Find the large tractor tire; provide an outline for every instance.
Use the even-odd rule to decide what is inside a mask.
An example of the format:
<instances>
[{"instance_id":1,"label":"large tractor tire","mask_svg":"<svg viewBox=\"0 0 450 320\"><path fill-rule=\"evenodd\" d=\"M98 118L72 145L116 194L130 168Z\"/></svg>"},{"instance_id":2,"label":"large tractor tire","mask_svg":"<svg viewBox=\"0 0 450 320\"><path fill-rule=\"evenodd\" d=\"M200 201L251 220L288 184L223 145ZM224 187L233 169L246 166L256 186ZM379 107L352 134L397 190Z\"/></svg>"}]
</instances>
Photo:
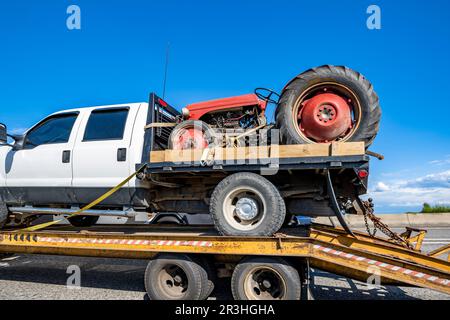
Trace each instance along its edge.
<instances>
[{"instance_id":1,"label":"large tractor tire","mask_svg":"<svg viewBox=\"0 0 450 320\"><path fill-rule=\"evenodd\" d=\"M343 66L334 66L327 65L311 69L299 75L284 88L275 114L277 127L280 131L282 144L299 144L322 143L337 141L364 141L366 148L370 146L378 132L381 113L378 97L369 81L362 74Z\"/></svg>"}]
</instances>

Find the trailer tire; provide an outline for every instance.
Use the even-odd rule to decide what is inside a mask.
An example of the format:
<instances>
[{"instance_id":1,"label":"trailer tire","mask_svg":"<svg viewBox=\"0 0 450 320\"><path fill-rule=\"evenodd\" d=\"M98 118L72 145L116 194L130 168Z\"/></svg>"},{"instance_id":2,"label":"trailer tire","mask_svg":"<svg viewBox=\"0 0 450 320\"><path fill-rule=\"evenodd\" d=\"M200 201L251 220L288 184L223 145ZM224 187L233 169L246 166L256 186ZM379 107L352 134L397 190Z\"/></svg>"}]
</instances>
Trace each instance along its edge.
<instances>
[{"instance_id":1,"label":"trailer tire","mask_svg":"<svg viewBox=\"0 0 450 320\"><path fill-rule=\"evenodd\" d=\"M247 257L241 260L236 266L232 275L231 284L232 293L235 300L301 300L301 280L298 271L289 263L284 259L277 257L256 257Z\"/></svg>"},{"instance_id":2,"label":"trailer tire","mask_svg":"<svg viewBox=\"0 0 450 320\"><path fill-rule=\"evenodd\" d=\"M286 213L286 209L284 201L276 187L269 181L265 178L255 173L241 172L229 176L222 180L216 187L211 197L210 204L210 210L215 227L221 234L231 236L270 236L277 232L281 227L284 221Z\"/></svg>"},{"instance_id":3,"label":"trailer tire","mask_svg":"<svg viewBox=\"0 0 450 320\"><path fill-rule=\"evenodd\" d=\"M204 262L205 269L207 273L208 277L208 288L207 293L208 291L206 298L208 298L213 292L215 288L215 284L217 280L217 273L216 268L212 260L208 258L204 257L202 257L202 258Z\"/></svg>"},{"instance_id":4,"label":"trailer tire","mask_svg":"<svg viewBox=\"0 0 450 320\"><path fill-rule=\"evenodd\" d=\"M99 219L99 216L90 216L82 215L78 215L67 219L73 227L90 227L96 224Z\"/></svg>"},{"instance_id":5,"label":"trailer tire","mask_svg":"<svg viewBox=\"0 0 450 320\"><path fill-rule=\"evenodd\" d=\"M150 299L155 300L205 300L210 289L207 272L197 260L185 254L159 254L149 262L145 272L145 287Z\"/></svg>"},{"instance_id":6,"label":"trailer tire","mask_svg":"<svg viewBox=\"0 0 450 320\"><path fill-rule=\"evenodd\" d=\"M215 287L215 284L217 280L216 271L215 267L212 261L212 260L207 257L200 255L196 256L193 257L206 272L207 276L207 287L204 293L204 297L201 298L201 300L206 300L212 293Z\"/></svg>"},{"instance_id":7,"label":"trailer tire","mask_svg":"<svg viewBox=\"0 0 450 320\"><path fill-rule=\"evenodd\" d=\"M0 229L2 229L6 223L8 219L9 213L9 211L5 203L4 202L0 202Z\"/></svg>"},{"instance_id":8,"label":"trailer tire","mask_svg":"<svg viewBox=\"0 0 450 320\"><path fill-rule=\"evenodd\" d=\"M314 138L308 137L308 126L301 128L301 122L300 111L301 105L317 94L325 91L331 93L332 89L342 92L338 94L345 98L353 111L354 123L343 133L337 138L341 141L364 141L366 148L371 145L377 134L381 117L381 112L378 95L374 91L371 83L361 74L349 68L342 66L325 65L307 71L294 78L284 89L275 113L276 127L280 130L281 140L284 144L303 144L316 143ZM326 126L321 127L316 124L312 125L310 120L309 128L313 128L316 133L319 128L326 128ZM339 119L339 110L334 118Z\"/></svg>"}]
</instances>

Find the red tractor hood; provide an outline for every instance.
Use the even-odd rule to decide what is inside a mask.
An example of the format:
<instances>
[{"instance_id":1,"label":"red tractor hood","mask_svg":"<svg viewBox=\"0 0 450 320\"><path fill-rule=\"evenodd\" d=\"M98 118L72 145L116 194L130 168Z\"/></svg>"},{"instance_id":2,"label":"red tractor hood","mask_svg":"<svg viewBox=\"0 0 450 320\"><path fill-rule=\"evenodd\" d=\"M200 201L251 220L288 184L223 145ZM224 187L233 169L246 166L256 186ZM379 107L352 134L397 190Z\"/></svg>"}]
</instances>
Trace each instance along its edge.
<instances>
[{"instance_id":1,"label":"red tractor hood","mask_svg":"<svg viewBox=\"0 0 450 320\"><path fill-rule=\"evenodd\" d=\"M188 119L194 120L198 120L204 115L208 113L229 109L230 110L237 108L248 106L258 106L261 110L265 110L266 106L266 102L260 99L254 94L248 94L244 95L232 97L213 100L195 103L185 107L189 110L189 115Z\"/></svg>"}]
</instances>

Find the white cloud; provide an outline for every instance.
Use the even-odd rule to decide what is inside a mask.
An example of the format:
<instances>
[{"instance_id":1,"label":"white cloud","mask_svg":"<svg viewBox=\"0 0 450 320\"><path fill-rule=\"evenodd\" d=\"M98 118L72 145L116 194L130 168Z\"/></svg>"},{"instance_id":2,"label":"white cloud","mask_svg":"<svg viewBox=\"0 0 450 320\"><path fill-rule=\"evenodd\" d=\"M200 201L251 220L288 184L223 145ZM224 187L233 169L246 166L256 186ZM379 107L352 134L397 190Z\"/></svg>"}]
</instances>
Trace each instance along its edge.
<instances>
[{"instance_id":1,"label":"white cloud","mask_svg":"<svg viewBox=\"0 0 450 320\"><path fill-rule=\"evenodd\" d=\"M390 187L384 183L382 182L378 182L375 189L373 190L376 192L381 192L390 190Z\"/></svg>"},{"instance_id":2,"label":"white cloud","mask_svg":"<svg viewBox=\"0 0 450 320\"><path fill-rule=\"evenodd\" d=\"M396 180L389 182L378 182L374 189L369 190L369 196L373 198L377 207L382 208L383 212L387 208L402 210L419 210L425 201L432 204L450 204L450 169L439 173L431 174L419 178L404 181Z\"/></svg>"},{"instance_id":3,"label":"white cloud","mask_svg":"<svg viewBox=\"0 0 450 320\"><path fill-rule=\"evenodd\" d=\"M450 188L450 170L445 171L439 173L426 175L427 176L419 178L409 181L407 181L406 184L407 187L430 188Z\"/></svg>"},{"instance_id":4,"label":"white cloud","mask_svg":"<svg viewBox=\"0 0 450 320\"><path fill-rule=\"evenodd\" d=\"M436 165L440 166L448 164L450 164L450 155L446 155L445 158L445 159L434 160L429 162L428 163L432 165Z\"/></svg>"}]
</instances>

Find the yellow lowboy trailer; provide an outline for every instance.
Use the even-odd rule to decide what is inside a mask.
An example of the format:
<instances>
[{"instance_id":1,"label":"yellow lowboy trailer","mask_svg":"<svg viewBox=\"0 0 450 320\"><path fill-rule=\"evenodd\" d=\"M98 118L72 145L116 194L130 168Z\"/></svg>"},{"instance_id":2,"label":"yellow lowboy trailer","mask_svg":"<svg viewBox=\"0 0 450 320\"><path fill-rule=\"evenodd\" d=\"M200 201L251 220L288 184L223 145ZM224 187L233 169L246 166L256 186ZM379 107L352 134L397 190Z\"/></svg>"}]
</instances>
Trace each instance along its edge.
<instances>
[{"instance_id":1,"label":"yellow lowboy trailer","mask_svg":"<svg viewBox=\"0 0 450 320\"><path fill-rule=\"evenodd\" d=\"M27 232L12 230L3 230L0 234L0 252L11 253L46 254L141 259L151 259L145 277L146 289L152 299L205 299L211 292L217 275L226 276L227 272L232 276L231 287L235 299L297 299L306 297L310 266L354 279L365 281L370 277L378 276L381 284L401 284L427 288L450 294L450 261L437 257L448 255L450 247L444 247L427 254L419 252L424 233L408 239L410 243L416 243L414 250L385 239L371 237L355 231L353 236L341 229L316 224L309 227L287 228L272 237L221 237L211 227L197 226L111 226L95 226L86 231L81 231L69 226L56 225L43 231Z\"/></svg>"}]
</instances>

